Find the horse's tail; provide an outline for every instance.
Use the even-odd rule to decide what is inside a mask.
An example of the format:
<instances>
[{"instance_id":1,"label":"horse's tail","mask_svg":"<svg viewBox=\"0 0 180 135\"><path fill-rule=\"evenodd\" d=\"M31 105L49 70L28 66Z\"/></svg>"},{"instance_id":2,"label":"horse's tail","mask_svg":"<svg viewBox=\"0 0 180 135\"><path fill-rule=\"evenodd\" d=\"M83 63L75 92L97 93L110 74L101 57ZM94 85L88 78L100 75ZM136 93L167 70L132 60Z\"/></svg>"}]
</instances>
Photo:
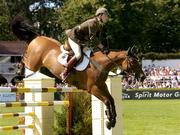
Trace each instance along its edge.
<instances>
[{"instance_id":1,"label":"horse's tail","mask_svg":"<svg viewBox=\"0 0 180 135\"><path fill-rule=\"evenodd\" d=\"M11 24L13 33L17 36L18 39L23 40L29 43L30 42L39 35L37 33L33 31L33 27L29 24L26 22L25 23L25 19L22 17L18 15L19 16L16 16L13 20Z\"/></svg>"}]
</instances>

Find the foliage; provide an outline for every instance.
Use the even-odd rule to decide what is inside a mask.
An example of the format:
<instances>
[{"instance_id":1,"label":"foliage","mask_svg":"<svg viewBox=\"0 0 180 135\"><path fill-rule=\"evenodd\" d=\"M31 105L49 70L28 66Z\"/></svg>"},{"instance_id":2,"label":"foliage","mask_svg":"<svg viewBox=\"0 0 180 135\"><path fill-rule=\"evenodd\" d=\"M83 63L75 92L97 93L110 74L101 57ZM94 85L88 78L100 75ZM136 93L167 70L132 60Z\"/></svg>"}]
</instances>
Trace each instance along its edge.
<instances>
[{"instance_id":1,"label":"foliage","mask_svg":"<svg viewBox=\"0 0 180 135\"><path fill-rule=\"evenodd\" d=\"M3 16L6 16L7 19L3 21L3 27L2 27L6 33L2 33L2 34L0 37L0 39L2 39L1 37L2 35L6 35L7 38L3 38L3 40L9 40L9 39L13 40L15 39L14 36L11 31L11 27L10 26L13 19L16 15L20 15L24 17L29 23L35 26L37 32L40 34L44 35L58 39L59 35L61 32L61 28L56 18L57 18L57 11L56 13L57 8L59 8L62 3L62 1L56 0L51 0L55 5L52 7L48 6L48 2L50 1L42 0L31 1L27 0L20 0L22 1L17 0L11 1L13 0L1 0L3 1L1 5L6 9L6 11ZM11 35L10 38L9 37L8 39L9 35Z\"/></svg>"},{"instance_id":2,"label":"foliage","mask_svg":"<svg viewBox=\"0 0 180 135\"><path fill-rule=\"evenodd\" d=\"M76 93L76 95L74 97L74 108L73 106L74 114L74 123L76 123L73 127L73 131L75 135L88 135L92 134L92 120L91 115L92 117L91 106L91 96L87 93L83 92L85 93Z\"/></svg>"},{"instance_id":3,"label":"foliage","mask_svg":"<svg viewBox=\"0 0 180 135\"><path fill-rule=\"evenodd\" d=\"M66 133L66 119L67 113L66 112L68 111L67 107L63 106L59 106L61 107L53 113L55 113L55 120L54 131L54 135L65 135Z\"/></svg>"},{"instance_id":4,"label":"foliage","mask_svg":"<svg viewBox=\"0 0 180 135\"><path fill-rule=\"evenodd\" d=\"M77 0L72 1L68 0L64 5L60 11L59 21L63 23L61 25L64 30L72 27L78 24L89 17L87 16L93 16L93 15L98 6L105 6L109 11L111 18L109 22L106 26L107 38L110 48L115 49L121 48L126 50L129 46L136 45L139 51L144 53L145 52L153 51L154 52L175 52L179 51L180 35L180 15L179 2L170 0L162 1L145 0L128 1L120 0L122 1L117 0L109 1L100 0L96 1L84 0L81 1Z\"/></svg>"},{"instance_id":5,"label":"foliage","mask_svg":"<svg viewBox=\"0 0 180 135\"><path fill-rule=\"evenodd\" d=\"M94 14L97 7L96 6L95 1L97 0L80 0L82 1L76 0L69 0L65 1L63 6L58 10L59 14L59 20L58 20L61 24L61 26L63 30L64 31L68 29L70 29L84 21L88 18L92 17ZM64 32L61 36L60 41L65 40L66 37Z\"/></svg>"},{"instance_id":6,"label":"foliage","mask_svg":"<svg viewBox=\"0 0 180 135\"><path fill-rule=\"evenodd\" d=\"M56 4L52 7L48 7L47 8L46 1L39 1L39 5L32 9L31 14L32 19L35 25L38 29L38 32L42 35L48 36L57 39L59 39L59 35L61 34L62 30L58 21L58 14L57 10L61 5L62 7L62 2L58 0L55 0L50 2L54 2Z\"/></svg>"},{"instance_id":7,"label":"foliage","mask_svg":"<svg viewBox=\"0 0 180 135\"><path fill-rule=\"evenodd\" d=\"M11 37L8 35L12 32L11 31L9 28L9 13L7 9L7 7L4 2L3 0L0 0L0 10L1 8L0 13L0 40L8 40L12 38L13 37Z\"/></svg>"},{"instance_id":8,"label":"foliage","mask_svg":"<svg viewBox=\"0 0 180 135\"><path fill-rule=\"evenodd\" d=\"M85 93L73 93L73 128L73 134L76 135L88 135L92 134L92 126L91 109L91 99L89 94L84 92ZM55 132L56 135L62 135L66 134L66 124L67 108L62 106L61 111L55 113L56 117L56 121Z\"/></svg>"},{"instance_id":9,"label":"foliage","mask_svg":"<svg viewBox=\"0 0 180 135\"><path fill-rule=\"evenodd\" d=\"M168 2L165 2L160 4L156 4L155 1L150 0L148 1L138 0L140 1L131 1L127 2L127 1L121 3L122 6L121 9L119 7L119 17L115 17L116 22L120 25L117 33L114 34L117 35L118 36L112 36L115 37L113 45L120 44L119 47L121 46L124 48L129 46L136 45L138 48L140 52L147 52L151 51L158 52L167 52L179 49L179 46L176 44L179 44L179 34L180 30L179 25L180 14L178 6L178 4L174 2L174 3L169 11L164 10L164 7L167 6ZM170 12L170 10L175 7L178 9L173 12ZM115 27L113 30L113 34L114 30L117 26L118 25L113 25ZM172 14L176 14L175 18L173 17L174 15ZM172 39L172 37L174 38L176 39ZM176 31L175 29L176 26Z\"/></svg>"},{"instance_id":10,"label":"foliage","mask_svg":"<svg viewBox=\"0 0 180 135\"><path fill-rule=\"evenodd\" d=\"M174 1L168 0L167 1L160 5L156 5L154 16L153 23L149 29L147 31L150 38L151 38L149 46L151 51L160 52L167 52L169 51L174 52L179 51L180 35L180 10L179 5L180 3L178 1Z\"/></svg>"},{"instance_id":11,"label":"foliage","mask_svg":"<svg viewBox=\"0 0 180 135\"><path fill-rule=\"evenodd\" d=\"M149 52L144 54L140 53L138 57L142 59L150 59L154 60L169 59L180 59L180 53L161 53Z\"/></svg>"},{"instance_id":12,"label":"foliage","mask_svg":"<svg viewBox=\"0 0 180 135\"><path fill-rule=\"evenodd\" d=\"M3 40L15 40L10 28L10 23L15 15L21 14L27 18L36 26L38 33L49 36L59 40L63 43L66 38L64 31L77 25L87 19L93 16L97 8L101 6L105 6L108 10L111 18L109 22L106 26L104 30L107 34L106 35L107 43L111 49L126 49L129 47L134 45L137 46L138 50L143 53L150 52L179 52L180 50L179 43L180 45L180 2L177 0L135 0L131 1L123 0L114 0L110 1L100 0L35 0L31 1L27 0L1 0L0 5L1 9L0 14L0 28L1 32L0 39ZM54 6L47 6L49 2L54 3Z\"/></svg>"},{"instance_id":13,"label":"foliage","mask_svg":"<svg viewBox=\"0 0 180 135\"><path fill-rule=\"evenodd\" d=\"M12 38L13 37L9 37L10 31L8 24L8 18L3 16L0 16L0 34L1 32L0 40L8 40Z\"/></svg>"}]
</instances>

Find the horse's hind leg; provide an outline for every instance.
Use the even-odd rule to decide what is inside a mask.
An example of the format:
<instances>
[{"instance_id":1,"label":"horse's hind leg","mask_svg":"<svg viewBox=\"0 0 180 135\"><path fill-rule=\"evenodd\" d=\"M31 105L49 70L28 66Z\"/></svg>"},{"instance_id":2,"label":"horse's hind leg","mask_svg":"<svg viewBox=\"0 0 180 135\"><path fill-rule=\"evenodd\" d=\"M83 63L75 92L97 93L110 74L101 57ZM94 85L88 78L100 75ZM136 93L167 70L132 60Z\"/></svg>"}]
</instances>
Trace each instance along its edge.
<instances>
[{"instance_id":1,"label":"horse's hind leg","mask_svg":"<svg viewBox=\"0 0 180 135\"><path fill-rule=\"evenodd\" d=\"M102 84L100 88L95 85L93 86L91 90L91 94L92 94L102 101L106 106L106 110L105 112L109 121L106 124L107 128L110 129L112 128L110 127L114 127L116 123L116 112L115 108L114 101L107 88L106 84L103 85Z\"/></svg>"}]
</instances>

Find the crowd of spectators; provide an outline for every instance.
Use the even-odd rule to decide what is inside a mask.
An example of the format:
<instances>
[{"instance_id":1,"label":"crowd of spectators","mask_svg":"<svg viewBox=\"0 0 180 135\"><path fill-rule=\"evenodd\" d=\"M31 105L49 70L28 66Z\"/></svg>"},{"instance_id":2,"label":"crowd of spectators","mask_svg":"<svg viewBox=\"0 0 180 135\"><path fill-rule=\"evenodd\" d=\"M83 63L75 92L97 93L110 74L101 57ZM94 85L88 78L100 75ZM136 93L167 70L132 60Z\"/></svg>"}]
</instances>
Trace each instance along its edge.
<instances>
[{"instance_id":1,"label":"crowd of spectators","mask_svg":"<svg viewBox=\"0 0 180 135\"><path fill-rule=\"evenodd\" d=\"M160 66L150 65L149 66L145 66L144 65L143 70L146 76L146 78L143 83L138 82L135 78L135 77L130 75L128 76L124 76L122 81L122 85L124 89L139 88L180 88L180 68L175 68L168 66L164 67ZM13 84L9 83L10 84L1 84L0 86L4 86L5 87L10 86L8 87L13 87ZM22 83L18 83L14 85L16 87L23 87L23 85ZM56 83L56 87L63 86L61 85L57 85Z\"/></svg>"},{"instance_id":2,"label":"crowd of spectators","mask_svg":"<svg viewBox=\"0 0 180 135\"><path fill-rule=\"evenodd\" d=\"M143 70L146 76L146 78L143 83L141 83L137 82L135 78L132 76L127 76L123 77L123 79L122 84L124 89L139 88L180 88L180 68L166 67L157 66L153 65L151 65L143 67Z\"/></svg>"}]
</instances>

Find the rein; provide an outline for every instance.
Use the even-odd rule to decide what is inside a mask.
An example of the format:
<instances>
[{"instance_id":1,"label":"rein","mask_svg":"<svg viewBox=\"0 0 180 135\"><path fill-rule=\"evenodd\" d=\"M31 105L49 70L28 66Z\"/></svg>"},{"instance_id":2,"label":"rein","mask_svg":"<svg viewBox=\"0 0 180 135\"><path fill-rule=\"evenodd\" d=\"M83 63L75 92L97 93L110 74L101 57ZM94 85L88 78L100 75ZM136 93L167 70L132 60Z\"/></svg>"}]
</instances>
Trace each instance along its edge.
<instances>
[{"instance_id":1,"label":"rein","mask_svg":"<svg viewBox=\"0 0 180 135\"><path fill-rule=\"evenodd\" d=\"M128 55L125 60L127 61L127 66L126 71L123 71L127 73L129 70L131 65L130 58Z\"/></svg>"},{"instance_id":2,"label":"rein","mask_svg":"<svg viewBox=\"0 0 180 135\"><path fill-rule=\"evenodd\" d=\"M97 62L92 60L86 55L87 58L91 61L94 66L96 66L97 69L101 70L102 68L102 66L98 63ZM118 64L106 54L104 54L115 66L120 68ZM109 72L110 71L105 70L101 72L105 74ZM96 47L101 51L101 52L103 51L99 49L101 48ZM121 73L118 74L116 73L114 74L118 75Z\"/></svg>"},{"instance_id":3,"label":"rein","mask_svg":"<svg viewBox=\"0 0 180 135\"><path fill-rule=\"evenodd\" d=\"M127 63L127 67L125 72L127 73L127 72L131 74L132 72L133 71L129 72L127 71L130 71L130 68L132 64L132 60L134 59L138 59L136 56L135 58L131 56L127 56L126 59Z\"/></svg>"}]
</instances>

